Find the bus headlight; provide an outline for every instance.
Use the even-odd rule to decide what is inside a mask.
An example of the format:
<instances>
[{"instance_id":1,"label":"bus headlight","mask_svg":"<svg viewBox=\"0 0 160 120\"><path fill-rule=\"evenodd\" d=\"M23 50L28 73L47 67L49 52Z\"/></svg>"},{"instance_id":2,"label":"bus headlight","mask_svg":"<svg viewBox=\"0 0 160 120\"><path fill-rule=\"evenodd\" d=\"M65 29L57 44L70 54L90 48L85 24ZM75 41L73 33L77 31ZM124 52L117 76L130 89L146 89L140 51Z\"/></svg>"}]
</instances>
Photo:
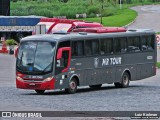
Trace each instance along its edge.
<instances>
[{"instance_id":1,"label":"bus headlight","mask_svg":"<svg viewBox=\"0 0 160 120\"><path fill-rule=\"evenodd\" d=\"M17 76L16 79L20 81L24 81L23 80L21 77Z\"/></svg>"},{"instance_id":2,"label":"bus headlight","mask_svg":"<svg viewBox=\"0 0 160 120\"><path fill-rule=\"evenodd\" d=\"M54 77L49 77L43 80L46 82L48 82L52 80L53 78Z\"/></svg>"}]
</instances>

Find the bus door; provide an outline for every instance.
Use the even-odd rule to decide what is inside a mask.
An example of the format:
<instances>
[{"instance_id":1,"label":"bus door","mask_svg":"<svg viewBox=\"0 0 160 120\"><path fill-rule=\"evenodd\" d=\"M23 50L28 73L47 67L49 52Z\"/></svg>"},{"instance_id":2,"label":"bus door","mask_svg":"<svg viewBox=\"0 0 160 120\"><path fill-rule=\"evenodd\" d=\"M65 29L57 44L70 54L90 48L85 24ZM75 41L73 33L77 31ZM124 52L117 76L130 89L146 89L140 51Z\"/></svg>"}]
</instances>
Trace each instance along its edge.
<instances>
[{"instance_id":1,"label":"bus door","mask_svg":"<svg viewBox=\"0 0 160 120\"><path fill-rule=\"evenodd\" d=\"M68 71L68 69L70 65L71 54L70 41L67 41L59 43L57 51L56 66L55 74L57 74L55 75L61 74Z\"/></svg>"}]
</instances>

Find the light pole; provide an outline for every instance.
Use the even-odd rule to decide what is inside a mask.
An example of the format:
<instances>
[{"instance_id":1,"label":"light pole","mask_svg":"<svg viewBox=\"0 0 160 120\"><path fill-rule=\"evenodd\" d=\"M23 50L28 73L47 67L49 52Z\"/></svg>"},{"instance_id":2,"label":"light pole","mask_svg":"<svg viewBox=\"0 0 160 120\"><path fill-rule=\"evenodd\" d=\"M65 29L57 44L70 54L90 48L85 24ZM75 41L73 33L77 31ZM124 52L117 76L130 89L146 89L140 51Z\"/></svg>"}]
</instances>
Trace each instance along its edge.
<instances>
[{"instance_id":1,"label":"light pole","mask_svg":"<svg viewBox=\"0 0 160 120\"><path fill-rule=\"evenodd\" d=\"M122 9L122 0L120 0L120 9Z\"/></svg>"},{"instance_id":2,"label":"light pole","mask_svg":"<svg viewBox=\"0 0 160 120\"><path fill-rule=\"evenodd\" d=\"M102 21L103 17L102 16L103 8L103 4L104 0L101 0L101 25L103 22Z\"/></svg>"}]
</instances>

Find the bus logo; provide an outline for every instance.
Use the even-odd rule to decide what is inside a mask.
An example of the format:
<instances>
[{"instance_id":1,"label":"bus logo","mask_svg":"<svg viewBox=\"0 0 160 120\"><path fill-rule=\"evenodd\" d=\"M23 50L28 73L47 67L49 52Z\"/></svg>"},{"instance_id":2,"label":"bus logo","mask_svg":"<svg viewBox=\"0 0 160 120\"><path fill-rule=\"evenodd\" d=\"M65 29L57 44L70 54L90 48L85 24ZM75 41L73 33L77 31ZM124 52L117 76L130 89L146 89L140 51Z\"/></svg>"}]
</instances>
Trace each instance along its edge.
<instances>
[{"instance_id":1,"label":"bus logo","mask_svg":"<svg viewBox=\"0 0 160 120\"><path fill-rule=\"evenodd\" d=\"M98 58L94 58L94 64L95 68L97 68L99 63L99 59Z\"/></svg>"},{"instance_id":2,"label":"bus logo","mask_svg":"<svg viewBox=\"0 0 160 120\"><path fill-rule=\"evenodd\" d=\"M2 112L2 117L11 117L11 112Z\"/></svg>"}]
</instances>

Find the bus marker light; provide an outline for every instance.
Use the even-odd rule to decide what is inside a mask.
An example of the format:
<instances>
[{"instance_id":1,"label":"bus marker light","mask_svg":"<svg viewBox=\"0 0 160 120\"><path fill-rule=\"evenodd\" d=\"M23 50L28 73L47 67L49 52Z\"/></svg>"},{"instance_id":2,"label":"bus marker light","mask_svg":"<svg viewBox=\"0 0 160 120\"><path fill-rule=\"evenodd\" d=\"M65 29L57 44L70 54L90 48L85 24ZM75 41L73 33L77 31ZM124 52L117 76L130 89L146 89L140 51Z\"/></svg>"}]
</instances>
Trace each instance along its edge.
<instances>
[{"instance_id":1,"label":"bus marker light","mask_svg":"<svg viewBox=\"0 0 160 120\"><path fill-rule=\"evenodd\" d=\"M65 79L65 75L62 75L62 79Z\"/></svg>"},{"instance_id":2,"label":"bus marker light","mask_svg":"<svg viewBox=\"0 0 160 120\"><path fill-rule=\"evenodd\" d=\"M149 60L153 59L153 56L147 56L148 61Z\"/></svg>"},{"instance_id":3,"label":"bus marker light","mask_svg":"<svg viewBox=\"0 0 160 120\"><path fill-rule=\"evenodd\" d=\"M63 80L60 80L60 85L64 84L63 83Z\"/></svg>"},{"instance_id":4,"label":"bus marker light","mask_svg":"<svg viewBox=\"0 0 160 120\"><path fill-rule=\"evenodd\" d=\"M43 80L46 82L51 81L53 78L54 77L49 77Z\"/></svg>"},{"instance_id":5,"label":"bus marker light","mask_svg":"<svg viewBox=\"0 0 160 120\"><path fill-rule=\"evenodd\" d=\"M17 80L22 81L24 80L20 77L18 75L17 78L16 76Z\"/></svg>"},{"instance_id":6,"label":"bus marker light","mask_svg":"<svg viewBox=\"0 0 160 120\"><path fill-rule=\"evenodd\" d=\"M71 73L75 73L75 71L71 71Z\"/></svg>"}]
</instances>

